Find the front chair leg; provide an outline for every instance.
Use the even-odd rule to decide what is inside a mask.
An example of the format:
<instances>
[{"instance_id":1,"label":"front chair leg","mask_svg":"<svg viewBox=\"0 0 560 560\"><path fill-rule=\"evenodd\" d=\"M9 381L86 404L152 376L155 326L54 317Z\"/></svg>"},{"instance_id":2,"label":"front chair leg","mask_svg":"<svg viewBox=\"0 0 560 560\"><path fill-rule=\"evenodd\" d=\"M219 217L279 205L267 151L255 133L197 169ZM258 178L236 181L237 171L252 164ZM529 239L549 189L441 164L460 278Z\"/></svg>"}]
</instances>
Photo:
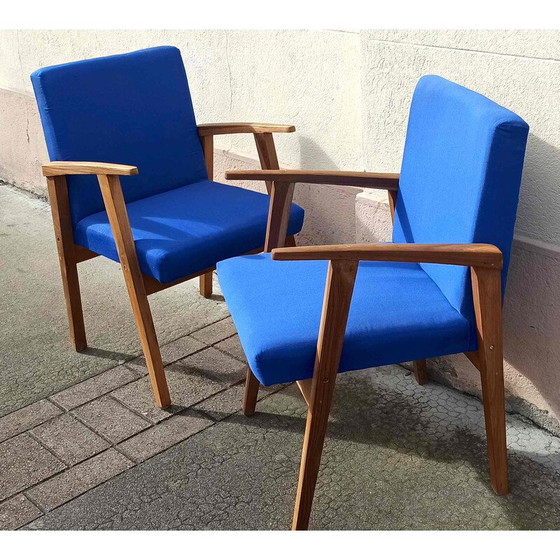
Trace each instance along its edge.
<instances>
[{"instance_id":1,"label":"front chair leg","mask_svg":"<svg viewBox=\"0 0 560 560\"><path fill-rule=\"evenodd\" d=\"M499 270L481 268L472 270L471 274L473 287L473 294L479 342L478 356L479 368L481 375L484 410L491 484L496 494L503 495L508 493L508 466L505 415L505 407L501 307L501 275Z\"/></svg>"},{"instance_id":2,"label":"front chair leg","mask_svg":"<svg viewBox=\"0 0 560 560\"><path fill-rule=\"evenodd\" d=\"M343 344L348 314L358 265L358 261L330 261L329 266L319 333L313 379L311 385L310 401L307 418L292 529L297 530L304 530L308 528L312 504L332 400Z\"/></svg>"},{"instance_id":3,"label":"front chair leg","mask_svg":"<svg viewBox=\"0 0 560 560\"><path fill-rule=\"evenodd\" d=\"M147 366L156 404L162 408L168 407L171 403L158 342L148 301L145 287L137 257L124 199L118 176L110 175L99 175L98 178L103 198L115 241L128 293Z\"/></svg>"},{"instance_id":4,"label":"front chair leg","mask_svg":"<svg viewBox=\"0 0 560 560\"><path fill-rule=\"evenodd\" d=\"M247 370L242 409L245 416L252 416L255 412L256 405L260 384L258 380L254 375L248 366Z\"/></svg>"}]
</instances>

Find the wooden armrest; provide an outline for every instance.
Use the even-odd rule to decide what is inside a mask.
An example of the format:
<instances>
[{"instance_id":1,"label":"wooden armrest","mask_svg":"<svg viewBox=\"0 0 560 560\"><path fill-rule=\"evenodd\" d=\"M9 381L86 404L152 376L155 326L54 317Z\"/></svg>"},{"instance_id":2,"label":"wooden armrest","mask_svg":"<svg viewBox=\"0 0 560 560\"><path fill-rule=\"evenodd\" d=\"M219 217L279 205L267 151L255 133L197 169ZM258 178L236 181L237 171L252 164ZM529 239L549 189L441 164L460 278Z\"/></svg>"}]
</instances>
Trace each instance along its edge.
<instances>
[{"instance_id":1,"label":"wooden armrest","mask_svg":"<svg viewBox=\"0 0 560 560\"><path fill-rule=\"evenodd\" d=\"M307 246L288 248L278 248L272 250L272 259L281 261L296 260L344 260L431 263L457 265L497 269L501 269L503 264L502 253L496 246L488 244L388 244L363 244L312 246Z\"/></svg>"},{"instance_id":2,"label":"wooden armrest","mask_svg":"<svg viewBox=\"0 0 560 560\"><path fill-rule=\"evenodd\" d=\"M309 170L291 170L283 169L281 170L235 170L227 171L225 175L227 179L234 180L254 180L275 181L285 183L306 183L349 186L373 188L383 189L391 191L398 191L399 174L393 173L379 173Z\"/></svg>"},{"instance_id":3,"label":"wooden armrest","mask_svg":"<svg viewBox=\"0 0 560 560\"><path fill-rule=\"evenodd\" d=\"M67 175L134 175L138 174L138 168L134 166L110 163L92 162L60 161L54 161L42 166L42 172L45 177L49 177Z\"/></svg>"},{"instance_id":4,"label":"wooden armrest","mask_svg":"<svg viewBox=\"0 0 560 560\"><path fill-rule=\"evenodd\" d=\"M198 133L200 137L227 134L246 133L260 134L265 133L290 133L296 131L295 126L291 125L274 124L258 123L243 122L239 123L211 123L198 125Z\"/></svg>"}]
</instances>

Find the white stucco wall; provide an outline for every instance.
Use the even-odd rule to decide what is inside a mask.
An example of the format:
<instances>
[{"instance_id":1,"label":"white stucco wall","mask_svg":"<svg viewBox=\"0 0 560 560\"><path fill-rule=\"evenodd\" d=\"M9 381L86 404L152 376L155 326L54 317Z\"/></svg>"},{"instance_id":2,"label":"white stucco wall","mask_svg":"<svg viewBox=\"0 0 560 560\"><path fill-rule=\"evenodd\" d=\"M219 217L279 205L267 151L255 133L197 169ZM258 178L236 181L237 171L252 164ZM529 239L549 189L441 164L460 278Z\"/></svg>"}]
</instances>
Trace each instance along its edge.
<instances>
[{"instance_id":1,"label":"white stucco wall","mask_svg":"<svg viewBox=\"0 0 560 560\"><path fill-rule=\"evenodd\" d=\"M255 120L296 124L298 133L276 137L281 163L287 167L384 171L399 171L408 110L416 80L424 74L436 73L480 92L520 114L531 126L510 277L504 310L507 391L511 407L556 430L560 414L560 223L560 31L440 31L436 30L300 31L147 31L0 31L0 179L40 194L46 192L38 169L46 154L28 75L41 66L164 44L175 44L183 52L198 122ZM385 240L390 237L390 222L384 193L301 185L295 199L306 208L307 218L299 243L323 243ZM242 135L216 138L218 178L224 169L240 166L256 166L252 137ZM432 362L434 376L476 394L479 390L478 375L465 359L456 357Z\"/></svg>"}]
</instances>

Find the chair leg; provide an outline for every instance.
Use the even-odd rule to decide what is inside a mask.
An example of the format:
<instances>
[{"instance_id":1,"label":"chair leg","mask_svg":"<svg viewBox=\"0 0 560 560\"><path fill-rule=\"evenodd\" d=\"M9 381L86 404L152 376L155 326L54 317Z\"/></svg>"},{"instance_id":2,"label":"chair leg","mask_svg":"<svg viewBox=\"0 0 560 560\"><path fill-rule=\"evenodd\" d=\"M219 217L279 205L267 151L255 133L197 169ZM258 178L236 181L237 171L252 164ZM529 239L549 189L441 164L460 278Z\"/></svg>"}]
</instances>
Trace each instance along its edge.
<instances>
[{"instance_id":1,"label":"chair leg","mask_svg":"<svg viewBox=\"0 0 560 560\"><path fill-rule=\"evenodd\" d=\"M49 197L58 253L62 281L72 346L77 351L85 350L87 346L76 259L75 255L66 177L48 177L47 181Z\"/></svg>"},{"instance_id":2,"label":"chair leg","mask_svg":"<svg viewBox=\"0 0 560 560\"><path fill-rule=\"evenodd\" d=\"M74 263L67 263L63 264L61 260L61 265L62 279L66 305L70 333L70 337L73 348L79 352L87 349L87 342L83 314L78 274L77 265Z\"/></svg>"},{"instance_id":3,"label":"chair leg","mask_svg":"<svg viewBox=\"0 0 560 560\"><path fill-rule=\"evenodd\" d=\"M171 403L170 395L166 379L159 345L148 300L143 286L138 286L134 279L131 278L130 271L123 267L123 271L136 324L147 366L153 393L157 406L163 409L168 407Z\"/></svg>"},{"instance_id":4,"label":"chair leg","mask_svg":"<svg viewBox=\"0 0 560 560\"><path fill-rule=\"evenodd\" d=\"M171 403L169 392L166 380L159 346L144 282L138 261L123 194L118 176L106 176L100 175L98 178L103 198L116 244L128 294L144 354L156 404L162 408L168 407Z\"/></svg>"},{"instance_id":5,"label":"chair leg","mask_svg":"<svg viewBox=\"0 0 560 560\"><path fill-rule=\"evenodd\" d=\"M299 478L292 528L294 530L305 530L308 526L332 400L343 344L349 309L358 266L358 262L332 261L329 264L313 377L311 387Z\"/></svg>"},{"instance_id":6,"label":"chair leg","mask_svg":"<svg viewBox=\"0 0 560 560\"><path fill-rule=\"evenodd\" d=\"M322 398L314 398L308 410L302 456L300 467L298 487L292 527L293 530L306 530L308 527L313 500L327 427L334 389L335 381L334 376L331 383L327 383Z\"/></svg>"},{"instance_id":7,"label":"chair leg","mask_svg":"<svg viewBox=\"0 0 560 560\"><path fill-rule=\"evenodd\" d=\"M285 247L296 247L296 241L294 236L290 236L286 238Z\"/></svg>"},{"instance_id":8,"label":"chair leg","mask_svg":"<svg viewBox=\"0 0 560 560\"><path fill-rule=\"evenodd\" d=\"M256 405L260 384L258 380L254 375L248 366L247 370L244 394L243 399L243 403L242 408L244 415L248 416L252 416L255 412Z\"/></svg>"},{"instance_id":9,"label":"chair leg","mask_svg":"<svg viewBox=\"0 0 560 560\"><path fill-rule=\"evenodd\" d=\"M213 282L212 272L208 272L203 274L199 277L199 287L200 295L206 298L210 298L212 295L212 280Z\"/></svg>"},{"instance_id":10,"label":"chair leg","mask_svg":"<svg viewBox=\"0 0 560 560\"><path fill-rule=\"evenodd\" d=\"M505 406L501 309L501 279L500 270L482 269L472 270L473 292L479 342L478 354L481 377L491 484L496 494L503 495L508 493L508 465L505 414Z\"/></svg>"},{"instance_id":11,"label":"chair leg","mask_svg":"<svg viewBox=\"0 0 560 560\"><path fill-rule=\"evenodd\" d=\"M428 382L427 369L427 365L426 360L417 360L413 362L414 371L414 375L416 380L419 385L423 385Z\"/></svg>"}]
</instances>

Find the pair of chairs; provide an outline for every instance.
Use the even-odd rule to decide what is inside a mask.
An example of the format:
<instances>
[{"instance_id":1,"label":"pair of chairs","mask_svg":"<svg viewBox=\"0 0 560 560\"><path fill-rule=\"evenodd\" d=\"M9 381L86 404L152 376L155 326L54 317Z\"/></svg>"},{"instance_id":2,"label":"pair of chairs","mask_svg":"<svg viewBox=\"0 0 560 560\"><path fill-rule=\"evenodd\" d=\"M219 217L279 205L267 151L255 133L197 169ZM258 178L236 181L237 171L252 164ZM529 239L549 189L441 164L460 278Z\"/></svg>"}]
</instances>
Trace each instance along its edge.
<instances>
[{"instance_id":1,"label":"pair of chairs","mask_svg":"<svg viewBox=\"0 0 560 560\"><path fill-rule=\"evenodd\" d=\"M199 275L201 295L210 297L212 270L217 266L220 282L249 364L243 406L244 414L254 414L259 386L296 381L308 407L293 529L307 529L337 373L413 360L418 382L426 382L426 358L464 352L481 373L491 484L497 494L508 492L501 321L501 307L511 247L528 127L520 117L478 94L437 76L425 76L417 85L411 106L401 174L280 170L271 133L295 131L294 126L249 124L196 125L181 54L168 46L41 69L31 75L52 163L45 164L72 340L77 351L86 347L76 264L101 254L121 264L158 406L171 404L147 295ZM327 185L344 185L387 190L394 222L393 243L382 244L294 247L293 237L303 227L303 210L291 202L295 186L299 182ZM263 171L228 171L228 180L265 180L269 195L212 182L213 135L240 132L254 134Z\"/></svg>"}]
</instances>

